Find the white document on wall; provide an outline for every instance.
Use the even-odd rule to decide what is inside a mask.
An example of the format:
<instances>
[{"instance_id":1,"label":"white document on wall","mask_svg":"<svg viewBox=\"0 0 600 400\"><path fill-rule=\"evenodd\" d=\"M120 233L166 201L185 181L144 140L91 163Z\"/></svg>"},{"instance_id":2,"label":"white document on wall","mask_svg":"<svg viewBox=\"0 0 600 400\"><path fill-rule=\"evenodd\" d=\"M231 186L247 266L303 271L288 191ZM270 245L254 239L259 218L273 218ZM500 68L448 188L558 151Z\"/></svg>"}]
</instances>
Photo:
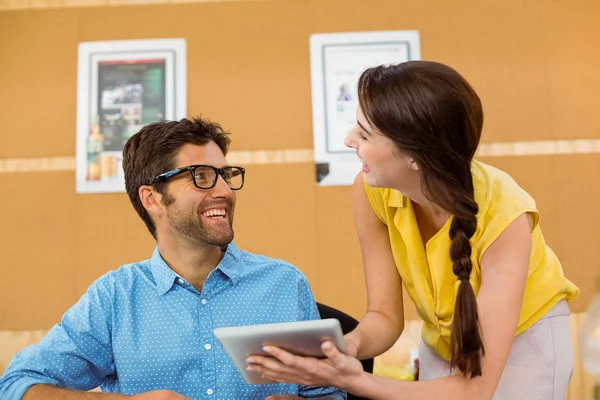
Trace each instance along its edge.
<instances>
[{"instance_id":1,"label":"white document on wall","mask_svg":"<svg viewBox=\"0 0 600 400\"><path fill-rule=\"evenodd\" d=\"M365 69L384 64L393 64L420 59L420 43L418 31L377 31L373 32L363 32L320 34L310 35L311 76L314 152L316 168L316 183L320 186L338 186L351 185L356 175L362 168L354 149L348 148L344 145L344 140L356 122L356 110L358 105L357 88L358 79Z\"/></svg>"},{"instance_id":2,"label":"white document on wall","mask_svg":"<svg viewBox=\"0 0 600 400\"><path fill-rule=\"evenodd\" d=\"M125 192L124 172L122 167L123 149L128 139L145 125L162 120L177 120L186 117L186 39L156 39L92 42L79 43L78 59L76 184L76 193L94 193Z\"/></svg>"}]
</instances>

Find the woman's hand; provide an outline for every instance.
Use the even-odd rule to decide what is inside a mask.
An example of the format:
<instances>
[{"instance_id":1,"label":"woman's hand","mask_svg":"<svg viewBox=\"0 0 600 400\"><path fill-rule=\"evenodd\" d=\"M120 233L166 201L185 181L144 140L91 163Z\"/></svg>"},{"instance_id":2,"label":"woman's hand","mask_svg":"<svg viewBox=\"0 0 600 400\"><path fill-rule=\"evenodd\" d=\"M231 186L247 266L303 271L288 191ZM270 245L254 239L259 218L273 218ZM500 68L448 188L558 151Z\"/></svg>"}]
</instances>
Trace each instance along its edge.
<instances>
[{"instance_id":1,"label":"woman's hand","mask_svg":"<svg viewBox=\"0 0 600 400\"><path fill-rule=\"evenodd\" d=\"M340 352L330 340L323 342L321 348L327 359L297 356L273 346L267 346L263 349L273 357L253 355L247 359L248 369L260 372L263 377L277 382L315 386L331 386L346 390L352 382L361 376L364 372L360 361L353 357ZM355 351L354 343L347 343Z\"/></svg>"},{"instance_id":2,"label":"woman's hand","mask_svg":"<svg viewBox=\"0 0 600 400\"><path fill-rule=\"evenodd\" d=\"M356 358L356 357L358 353L358 344L355 340L351 335L348 334L344 336L344 340L346 348L346 355Z\"/></svg>"}]
</instances>

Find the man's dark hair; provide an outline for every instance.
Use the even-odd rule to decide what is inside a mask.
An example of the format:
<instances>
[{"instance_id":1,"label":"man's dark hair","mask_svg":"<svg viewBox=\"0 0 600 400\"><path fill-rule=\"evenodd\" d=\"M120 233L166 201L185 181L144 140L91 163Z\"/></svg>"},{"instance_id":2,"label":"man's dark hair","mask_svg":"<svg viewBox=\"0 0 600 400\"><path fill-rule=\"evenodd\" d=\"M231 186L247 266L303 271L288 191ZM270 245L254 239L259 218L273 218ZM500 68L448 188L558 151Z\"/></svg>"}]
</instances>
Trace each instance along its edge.
<instances>
[{"instance_id":1,"label":"man's dark hair","mask_svg":"<svg viewBox=\"0 0 600 400\"><path fill-rule=\"evenodd\" d=\"M126 190L133 206L146 225L152 235L156 238L156 229L153 221L146 209L145 209L139 196L139 188L144 185L153 185L156 191L162 194L166 183L159 182L152 184L155 177L163 173L176 168L174 164L177 155L182 146L186 144L204 145L212 141L216 143L226 156L230 142L229 133L223 130L220 125L201 117L191 118L178 121L162 121L153 123L144 127L127 141L123 150L123 164Z\"/></svg>"}]
</instances>

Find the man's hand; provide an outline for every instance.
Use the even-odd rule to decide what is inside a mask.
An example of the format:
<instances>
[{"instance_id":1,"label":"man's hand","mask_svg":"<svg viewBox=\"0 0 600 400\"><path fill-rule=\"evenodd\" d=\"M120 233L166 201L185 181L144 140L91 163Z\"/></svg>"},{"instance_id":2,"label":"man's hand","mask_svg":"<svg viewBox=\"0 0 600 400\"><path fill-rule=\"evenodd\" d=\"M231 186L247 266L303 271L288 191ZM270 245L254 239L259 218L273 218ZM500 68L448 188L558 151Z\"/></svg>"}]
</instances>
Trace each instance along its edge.
<instances>
[{"instance_id":1,"label":"man's hand","mask_svg":"<svg viewBox=\"0 0 600 400\"><path fill-rule=\"evenodd\" d=\"M131 397L132 400L193 400L177 393L167 390L157 390L153 391L139 394Z\"/></svg>"}]
</instances>

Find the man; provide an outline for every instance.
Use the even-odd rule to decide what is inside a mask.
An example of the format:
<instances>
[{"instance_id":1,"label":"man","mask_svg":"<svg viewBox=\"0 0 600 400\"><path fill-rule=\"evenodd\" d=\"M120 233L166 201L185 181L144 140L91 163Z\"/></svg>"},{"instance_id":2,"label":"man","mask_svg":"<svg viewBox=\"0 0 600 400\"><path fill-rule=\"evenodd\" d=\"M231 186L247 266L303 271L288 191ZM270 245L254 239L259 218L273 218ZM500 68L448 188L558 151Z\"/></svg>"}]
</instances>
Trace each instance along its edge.
<instances>
[{"instance_id":1,"label":"man","mask_svg":"<svg viewBox=\"0 0 600 400\"><path fill-rule=\"evenodd\" d=\"M136 400L215 399L266 399L313 398L344 399L346 394L334 388L300 386L287 384L247 385L212 333L215 327L319 319L315 301L304 276L290 264L241 251L232 241L234 236L232 225L237 190L243 188L245 172L244 168L228 165L225 158L230 140L219 125L203 119L184 120L152 123L130 138L123 151L126 188L130 201L158 243L151 259L124 266L99 278L37 346L30 346L16 355L0 381L0 398L13 400L106 398L117 399L133 394ZM99 385L104 393L83 393Z\"/></svg>"}]
</instances>

